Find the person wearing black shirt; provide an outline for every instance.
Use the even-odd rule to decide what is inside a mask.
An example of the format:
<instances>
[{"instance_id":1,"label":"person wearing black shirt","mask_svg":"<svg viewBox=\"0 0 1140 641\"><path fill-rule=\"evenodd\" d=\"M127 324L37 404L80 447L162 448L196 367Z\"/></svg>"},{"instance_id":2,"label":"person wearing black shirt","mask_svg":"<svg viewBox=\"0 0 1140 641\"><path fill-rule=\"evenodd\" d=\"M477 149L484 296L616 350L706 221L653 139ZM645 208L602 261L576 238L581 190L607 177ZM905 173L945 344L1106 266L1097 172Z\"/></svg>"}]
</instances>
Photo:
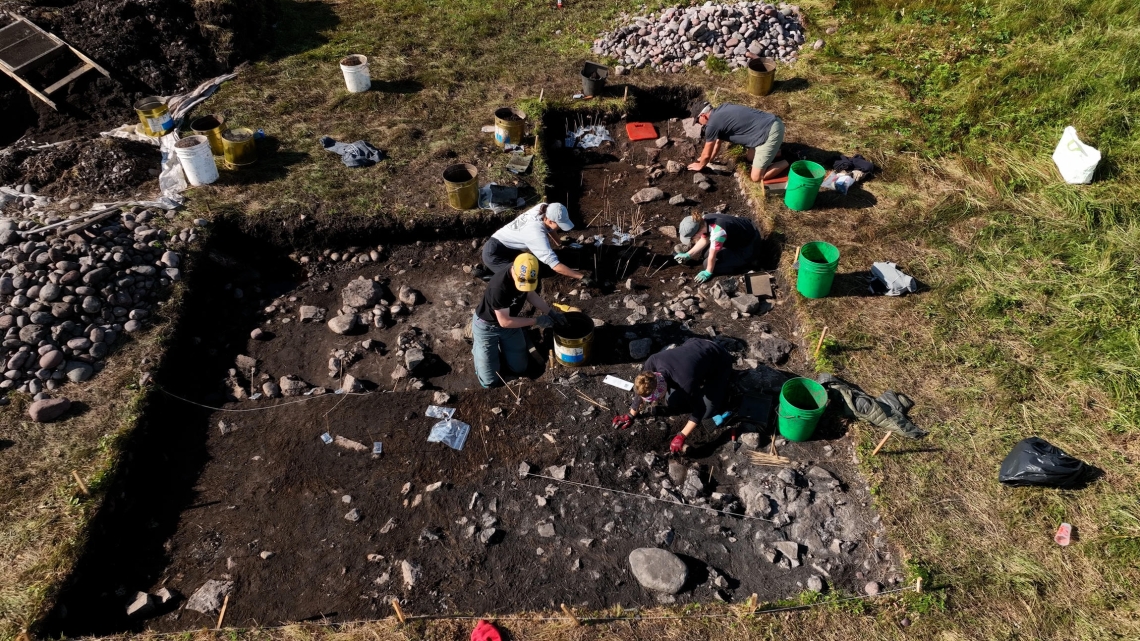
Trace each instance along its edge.
<instances>
[{"instance_id":1,"label":"person wearing black shirt","mask_svg":"<svg viewBox=\"0 0 1140 641\"><path fill-rule=\"evenodd\" d=\"M631 425L643 402L665 404L670 410L690 411L688 420L682 431L673 438L670 444L671 452L680 453L687 438L702 420L715 416L723 412L728 399L729 380L732 370L733 359L727 350L710 340L693 337L678 347L656 353L648 358L634 384L635 395L628 414L613 418L613 426L624 430Z\"/></svg>"},{"instance_id":2,"label":"person wearing black shirt","mask_svg":"<svg viewBox=\"0 0 1140 641\"><path fill-rule=\"evenodd\" d=\"M676 261L683 264L691 259L699 259L707 248L706 266L695 278L696 282L703 283L714 275L741 273L750 268L754 262L761 238L759 231L751 220L726 214L707 213L702 215L695 212L681 221L678 229L681 246L689 249L674 256Z\"/></svg>"},{"instance_id":3,"label":"person wearing black shirt","mask_svg":"<svg viewBox=\"0 0 1140 641\"><path fill-rule=\"evenodd\" d=\"M512 267L498 273L488 282L484 296L473 315L472 328L473 354L476 374L481 385L486 388L499 383L500 351L509 370L517 375L525 372L528 360L526 342L523 328L533 326L547 328L564 321L562 312L554 309L537 294L539 261L533 254L523 253L516 258ZM527 301L543 315L536 318L518 317Z\"/></svg>"}]
</instances>

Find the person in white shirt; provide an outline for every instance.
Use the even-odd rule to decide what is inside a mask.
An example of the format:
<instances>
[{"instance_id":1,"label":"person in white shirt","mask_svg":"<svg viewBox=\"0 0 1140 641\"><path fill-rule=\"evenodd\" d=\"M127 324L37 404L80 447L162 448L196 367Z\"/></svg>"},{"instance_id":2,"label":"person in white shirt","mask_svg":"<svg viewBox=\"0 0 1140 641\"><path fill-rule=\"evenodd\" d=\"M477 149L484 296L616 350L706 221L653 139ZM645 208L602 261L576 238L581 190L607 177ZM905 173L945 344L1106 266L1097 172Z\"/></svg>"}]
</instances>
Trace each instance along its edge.
<instances>
[{"instance_id":1,"label":"person in white shirt","mask_svg":"<svg viewBox=\"0 0 1140 641\"><path fill-rule=\"evenodd\" d=\"M542 203L522 213L510 223L496 231L483 247L482 258L485 268L480 276L488 277L512 267L516 257L523 253L531 253L555 272L582 281L583 286L593 286L594 280L589 275L570 268L560 261L553 248L561 246L551 233L559 230L568 231L574 228L565 206L559 203Z\"/></svg>"}]
</instances>

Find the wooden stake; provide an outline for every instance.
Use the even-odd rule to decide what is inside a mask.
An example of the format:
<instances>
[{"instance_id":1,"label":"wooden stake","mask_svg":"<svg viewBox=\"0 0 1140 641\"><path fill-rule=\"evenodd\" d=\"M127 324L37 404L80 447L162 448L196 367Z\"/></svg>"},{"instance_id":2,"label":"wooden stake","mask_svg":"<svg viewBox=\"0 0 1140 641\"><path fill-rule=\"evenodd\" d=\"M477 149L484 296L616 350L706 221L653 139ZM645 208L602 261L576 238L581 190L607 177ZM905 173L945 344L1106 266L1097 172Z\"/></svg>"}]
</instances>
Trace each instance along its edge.
<instances>
[{"instance_id":1,"label":"wooden stake","mask_svg":"<svg viewBox=\"0 0 1140 641\"><path fill-rule=\"evenodd\" d=\"M217 622L215 630L219 630L221 629L228 606L228 603L230 599L230 594L226 594L223 603Z\"/></svg>"},{"instance_id":2,"label":"wooden stake","mask_svg":"<svg viewBox=\"0 0 1140 641\"><path fill-rule=\"evenodd\" d=\"M592 398L585 395L577 390L573 390L579 396L588 403L595 405L603 409L607 412L609 412L610 408L603 405L597 401Z\"/></svg>"},{"instance_id":3,"label":"wooden stake","mask_svg":"<svg viewBox=\"0 0 1140 641\"><path fill-rule=\"evenodd\" d=\"M629 87L630 86L626 85L625 90L623 97L623 102L627 102L628 98L628 91Z\"/></svg>"},{"instance_id":4,"label":"wooden stake","mask_svg":"<svg viewBox=\"0 0 1140 641\"><path fill-rule=\"evenodd\" d=\"M73 470L72 473L73 477L77 483L81 492L85 496L90 496L90 493L88 489L81 479L76 470Z\"/></svg>"},{"instance_id":5,"label":"wooden stake","mask_svg":"<svg viewBox=\"0 0 1140 641\"><path fill-rule=\"evenodd\" d=\"M564 613L573 623L574 627L580 627L581 623L568 607L565 603L561 603L561 608Z\"/></svg>"},{"instance_id":6,"label":"wooden stake","mask_svg":"<svg viewBox=\"0 0 1140 641\"><path fill-rule=\"evenodd\" d=\"M401 625L406 623L405 616L399 604L398 599L392 597L391 604L395 612L397 618Z\"/></svg>"},{"instance_id":7,"label":"wooden stake","mask_svg":"<svg viewBox=\"0 0 1140 641\"><path fill-rule=\"evenodd\" d=\"M829 327L825 325L822 331L816 346L813 354L813 358L817 358L821 348L824 340L828 332Z\"/></svg>"},{"instance_id":8,"label":"wooden stake","mask_svg":"<svg viewBox=\"0 0 1140 641\"><path fill-rule=\"evenodd\" d=\"M543 87L540 91L539 102L541 102L543 101L544 93L544 89Z\"/></svg>"},{"instance_id":9,"label":"wooden stake","mask_svg":"<svg viewBox=\"0 0 1140 641\"><path fill-rule=\"evenodd\" d=\"M892 436L893 432L888 432L880 441L870 456L876 456L886 443L891 436Z\"/></svg>"},{"instance_id":10,"label":"wooden stake","mask_svg":"<svg viewBox=\"0 0 1140 641\"><path fill-rule=\"evenodd\" d=\"M916 581L916 592L920 594L923 592L922 585L924 580L920 577L918 577Z\"/></svg>"}]
</instances>

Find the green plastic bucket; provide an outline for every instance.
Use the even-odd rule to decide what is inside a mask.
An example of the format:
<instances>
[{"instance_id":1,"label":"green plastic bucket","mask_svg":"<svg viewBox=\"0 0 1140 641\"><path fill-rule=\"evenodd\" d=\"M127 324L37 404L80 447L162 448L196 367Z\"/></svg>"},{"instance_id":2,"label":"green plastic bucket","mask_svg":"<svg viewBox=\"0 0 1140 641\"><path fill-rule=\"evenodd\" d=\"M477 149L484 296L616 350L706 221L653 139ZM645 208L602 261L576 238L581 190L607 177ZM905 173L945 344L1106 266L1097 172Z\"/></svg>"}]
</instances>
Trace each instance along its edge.
<instances>
[{"instance_id":1,"label":"green plastic bucket","mask_svg":"<svg viewBox=\"0 0 1140 641\"><path fill-rule=\"evenodd\" d=\"M814 203L827 172L822 166L817 163L806 160L800 160L795 162L790 166L784 201L788 208L797 211L802 211L810 209Z\"/></svg>"},{"instance_id":2,"label":"green plastic bucket","mask_svg":"<svg viewBox=\"0 0 1140 641\"><path fill-rule=\"evenodd\" d=\"M801 248L798 259L799 265L797 275L797 291L807 298L817 299L826 297L830 291L840 258L840 252L834 245L821 241L814 241L806 244Z\"/></svg>"},{"instance_id":3,"label":"green plastic bucket","mask_svg":"<svg viewBox=\"0 0 1140 641\"><path fill-rule=\"evenodd\" d=\"M780 434L789 441L802 442L810 439L827 405L828 395L823 386L813 380L801 377L787 380L781 388L778 412L778 426Z\"/></svg>"}]
</instances>

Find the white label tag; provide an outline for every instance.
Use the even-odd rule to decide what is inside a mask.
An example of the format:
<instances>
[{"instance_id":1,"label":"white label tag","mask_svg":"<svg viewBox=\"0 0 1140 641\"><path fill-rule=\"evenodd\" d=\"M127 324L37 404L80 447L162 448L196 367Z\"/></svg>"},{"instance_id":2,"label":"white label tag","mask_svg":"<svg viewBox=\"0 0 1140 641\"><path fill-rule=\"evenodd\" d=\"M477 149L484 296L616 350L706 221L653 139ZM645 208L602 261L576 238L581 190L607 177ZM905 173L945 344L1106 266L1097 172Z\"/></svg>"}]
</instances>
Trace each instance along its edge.
<instances>
[{"instance_id":1,"label":"white label tag","mask_svg":"<svg viewBox=\"0 0 1140 641\"><path fill-rule=\"evenodd\" d=\"M631 391L633 388L633 383L610 375L607 375L603 381L603 383L616 387L625 391Z\"/></svg>"}]
</instances>

